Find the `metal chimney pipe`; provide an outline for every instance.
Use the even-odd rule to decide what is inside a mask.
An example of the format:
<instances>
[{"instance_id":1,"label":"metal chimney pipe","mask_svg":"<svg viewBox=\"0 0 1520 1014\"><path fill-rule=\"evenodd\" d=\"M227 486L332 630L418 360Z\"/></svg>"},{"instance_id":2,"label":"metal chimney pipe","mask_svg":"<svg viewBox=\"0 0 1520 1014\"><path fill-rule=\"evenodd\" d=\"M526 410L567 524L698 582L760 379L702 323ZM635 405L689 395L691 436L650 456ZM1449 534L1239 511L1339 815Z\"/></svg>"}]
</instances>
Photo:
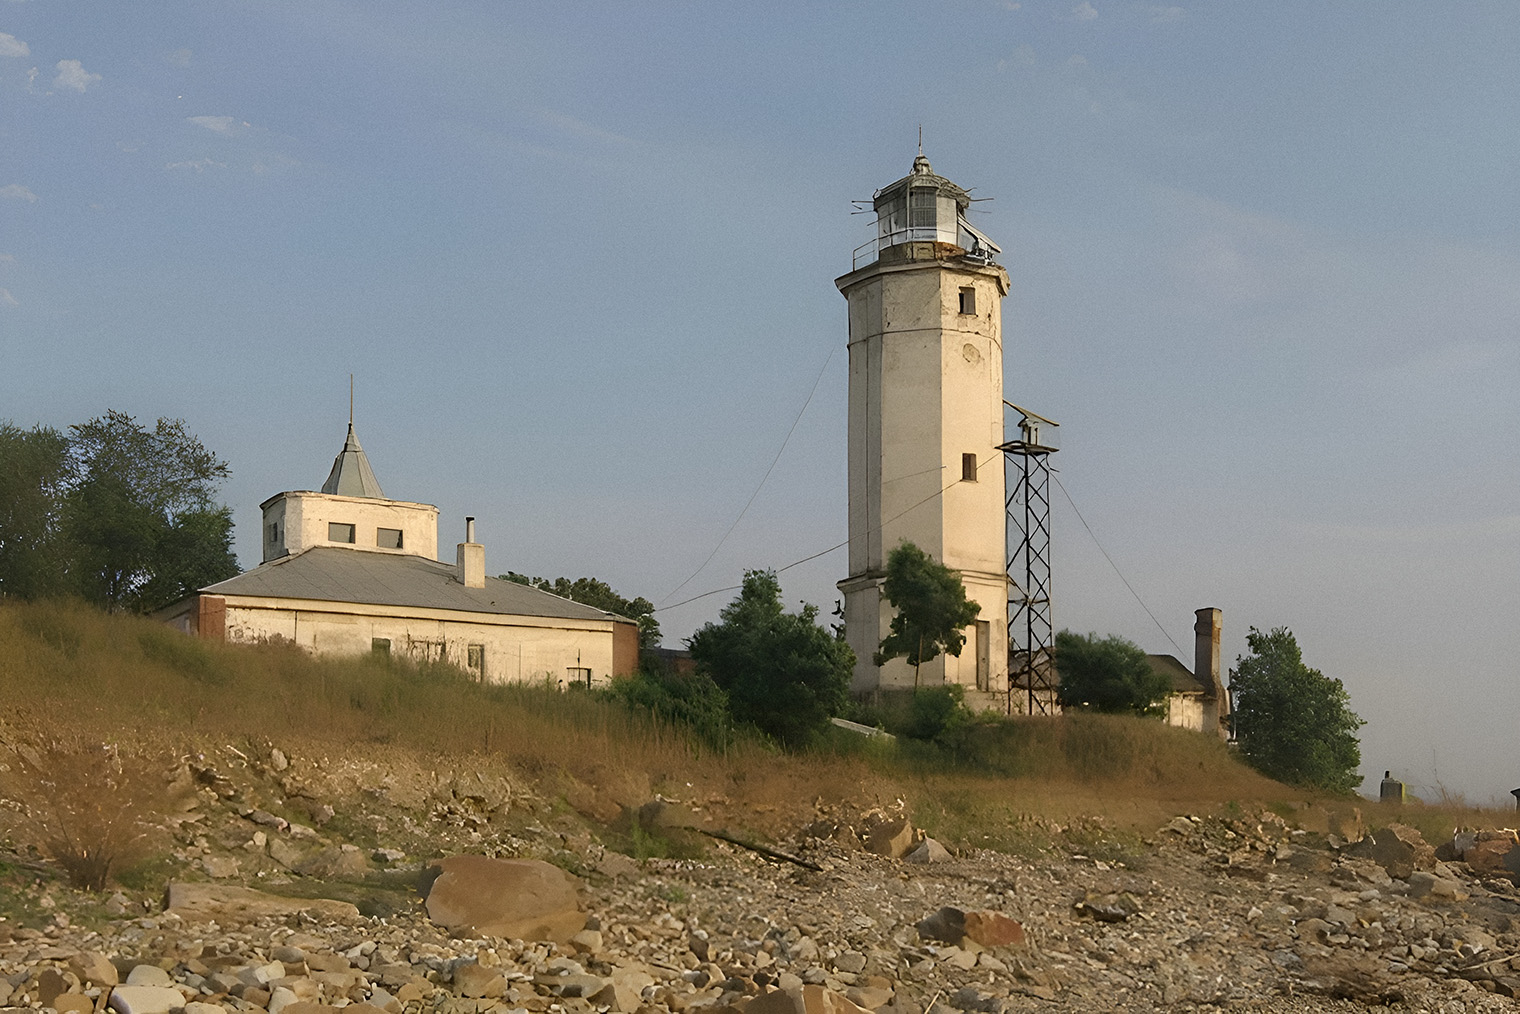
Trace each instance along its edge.
<instances>
[{"instance_id":1,"label":"metal chimney pipe","mask_svg":"<svg viewBox=\"0 0 1520 1014\"><path fill-rule=\"evenodd\" d=\"M466 516L466 535L465 542L470 543L475 543L474 530L474 526L475 518L472 516Z\"/></svg>"}]
</instances>

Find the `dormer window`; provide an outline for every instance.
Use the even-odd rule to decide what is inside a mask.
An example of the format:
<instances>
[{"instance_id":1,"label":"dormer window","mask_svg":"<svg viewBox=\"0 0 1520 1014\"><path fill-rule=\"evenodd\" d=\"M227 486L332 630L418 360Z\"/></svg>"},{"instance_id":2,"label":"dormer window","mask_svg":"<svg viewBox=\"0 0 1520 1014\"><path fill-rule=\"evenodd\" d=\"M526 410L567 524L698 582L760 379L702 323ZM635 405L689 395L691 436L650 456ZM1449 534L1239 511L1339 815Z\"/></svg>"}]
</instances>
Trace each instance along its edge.
<instances>
[{"instance_id":1,"label":"dormer window","mask_svg":"<svg viewBox=\"0 0 1520 1014\"><path fill-rule=\"evenodd\" d=\"M356 528L355 524L335 523L328 523L328 542L354 544L356 540Z\"/></svg>"},{"instance_id":2,"label":"dormer window","mask_svg":"<svg viewBox=\"0 0 1520 1014\"><path fill-rule=\"evenodd\" d=\"M398 529L377 528L377 535L376 544L378 548L386 549L399 550L403 548L403 531Z\"/></svg>"}]
</instances>

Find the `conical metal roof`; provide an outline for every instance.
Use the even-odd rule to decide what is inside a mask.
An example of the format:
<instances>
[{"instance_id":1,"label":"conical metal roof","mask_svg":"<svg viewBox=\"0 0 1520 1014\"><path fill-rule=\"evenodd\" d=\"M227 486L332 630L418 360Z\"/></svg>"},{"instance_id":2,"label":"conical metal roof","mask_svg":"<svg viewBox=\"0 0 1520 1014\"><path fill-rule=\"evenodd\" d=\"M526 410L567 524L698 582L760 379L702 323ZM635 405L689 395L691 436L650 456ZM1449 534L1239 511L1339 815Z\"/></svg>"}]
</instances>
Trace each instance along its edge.
<instances>
[{"instance_id":1,"label":"conical metal roof","mask_svg":"<svg viewBox=\"0 0 1520 1014\"><path fill-rule=\"evenodd\" d=\"M330 475L322 487L322 493L361 497L384 498L384 494L376 478L365 454L356 436L353 423L349 422L344 448L335 459Z\"/></svg>"}]
</instances>

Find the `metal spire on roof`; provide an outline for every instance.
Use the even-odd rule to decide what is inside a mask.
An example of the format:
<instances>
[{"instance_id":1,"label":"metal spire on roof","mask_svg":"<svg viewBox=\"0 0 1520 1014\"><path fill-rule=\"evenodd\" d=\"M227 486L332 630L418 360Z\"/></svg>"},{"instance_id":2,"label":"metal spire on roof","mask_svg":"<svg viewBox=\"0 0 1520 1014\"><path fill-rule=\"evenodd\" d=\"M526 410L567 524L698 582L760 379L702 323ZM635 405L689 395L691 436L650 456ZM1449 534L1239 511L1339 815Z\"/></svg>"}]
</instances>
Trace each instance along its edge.
<instances>
[{"instance_id":1,"label":"metal spire on roof","mask_svg":"<svg viewBox=\"0 0 1520 1014\"><path fill-rule=\"evenodd\" d=\"M359 497L384 498L384 494L378 482L356 435L353 420L353 376L351 373L350 414L346 439L342 450L335 460L329 477L320 490L324 493Z\"/></svg>"}]
</instances>

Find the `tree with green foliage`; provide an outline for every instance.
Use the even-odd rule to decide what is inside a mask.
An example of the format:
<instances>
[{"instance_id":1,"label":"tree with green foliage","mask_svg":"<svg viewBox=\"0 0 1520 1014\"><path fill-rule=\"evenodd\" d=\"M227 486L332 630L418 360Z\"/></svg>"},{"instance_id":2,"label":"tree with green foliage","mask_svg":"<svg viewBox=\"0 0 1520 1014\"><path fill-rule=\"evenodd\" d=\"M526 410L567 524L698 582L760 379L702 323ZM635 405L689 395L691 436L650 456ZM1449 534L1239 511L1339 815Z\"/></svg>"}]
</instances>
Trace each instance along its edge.
<instances>
[{"instance_id":1,"label":"tree with green foliage","mask_svg":"<svg viewBox=\"0 0 1520 1014\"><path fill-rule=\"evenodd\" d=\"M216 501L216 491L230 470L177 420L160 419L151 431L124 413L114 412L69 428L68 435L41 426L28 431L0 422L0 593L29 599L73 593L111 610L150 611L239 572L231 550L232 522L230 510Z\"/></svg>"},{"instance_id":2,"label":"tree with green foliage","mask_svg":"<svg viewBox=\"0 0 1520 1014\"><path fill-rule=\"evenodd\" d=\"M230 509L216 502L216 491L231 470L186 429L184 421L160 418L151 431L126 414L110 410L105 416L71 427L70 452L75 468L74 482L63 504L64 533L70 544L72 584L86 599L112 610L150 611L239 572L231 550L232 522Z\"/></svg>"},{"instance_id":3,"label":"tree with green foliage","mask_svg":"<svg viewBox=\"0 0 1520 1014\"><path fill-rule=\"evenodd\" d=\"M1095 633L1083 635L1065 629L1055 636L1054 661L1059 681L1057 698L1062 708L1110 713L1130 713L1145 716L1165 716L1171 688L1169 677L1152 667L1146 654L1137 644L1116 635L1101 637Z\"/></svg>"},{"instance_id":4,"label":"tree with green foliage","mask_svg":"<svg viewBox=\"0 0 1520 1014\"><path fill-rule=\"evenodd\" d=\"M62 504L72 481L73 467L67 436L57 430L38 426L27 432L7 422L0 422L0 596L34 599L63 594L67 587L67 563L61 529Z\"/></svg>"},{"instance_id":5,"label":"tree with green foliage","mask_svg":"<svg viewBox=\"0 0 1520 1014\"><path fill-rule=\"evenodd\" d=\"M1349 708L1349 696L1341 682L1305 665L1294 635L1287 628L1276 628L1265 634L1252 626L1247 636L1250 655L1239 656L1230 677L1236 735L1243 758L1263 773L1279 781L1345 793L1352 792L1363 780L1356 772L1361 760L1357 730L1365 723Z\"/></svg>"},{"instance_id":6,"label":"tree with green foliage","mask_svg":"<svg viewBox=\"0 0 1520 1014\"><path fill-rule=\"evenodd\" d=\"M587 577L572 579L561 577L552 580L540 577L532 577L509 571L501 579L538 588L556 595L637 621L639 629L639 644L641 652L660 645L661 633L658 620L653 616L655 605L641 596L631 599L625 598L601 580Z\"/></svg>"},{"instance_id":7,"label":"tree with green foliage","mask_svg":"<svg viewBox=\"0 0 1520 1014\"><path fill-rule=\"evenodd\" d=\"M980 604L968 600L959 574L933 558L913 543L904 540L889 553L883 591L887 599L896 609L887 637L883 639L872 660L879 667L891 659L904 656L915 668L915 687L918 683L918 667L942 653L958 658L966 640L964 629L974 622L980 610Z\"/></svg>"},{"instance_id":8,"label":"tree with green foliage","mask_svg":"<svg viewBox=\"0 0 1520 1014\"><path fill-rule=\"evenodd\" d=\"M817 607L804 603L798 613L783 612L780 584L773 571L750 571L745 574L740 595L720 612L721 623L707 623L687 641L694 662L728 697L730 711L736 721L753 725L786 747L799 748L815 740L827 729L830 718L845 708L854 660L852 649L817 624Z\"/></svg>"}]
</instances>

